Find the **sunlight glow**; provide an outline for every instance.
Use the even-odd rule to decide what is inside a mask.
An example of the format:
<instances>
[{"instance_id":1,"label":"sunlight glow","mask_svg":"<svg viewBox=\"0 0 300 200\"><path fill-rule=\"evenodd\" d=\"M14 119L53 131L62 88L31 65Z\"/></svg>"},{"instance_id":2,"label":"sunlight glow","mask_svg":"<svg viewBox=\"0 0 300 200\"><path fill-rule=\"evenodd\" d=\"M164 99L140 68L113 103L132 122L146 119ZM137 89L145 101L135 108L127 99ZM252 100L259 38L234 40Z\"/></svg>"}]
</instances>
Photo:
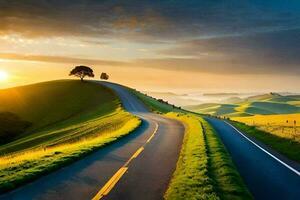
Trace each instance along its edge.
<instances>
[{"instance_id":1,"label":"sunlight glow","mask_svg":"<svg viewBox=\"0 0 300 200\"><path fill-rule=\"evenodd\" d=\"M9 77L8 73L4 71L0 71L0 81L4 81L8 79Z\"/></svg>"}]
</instances>

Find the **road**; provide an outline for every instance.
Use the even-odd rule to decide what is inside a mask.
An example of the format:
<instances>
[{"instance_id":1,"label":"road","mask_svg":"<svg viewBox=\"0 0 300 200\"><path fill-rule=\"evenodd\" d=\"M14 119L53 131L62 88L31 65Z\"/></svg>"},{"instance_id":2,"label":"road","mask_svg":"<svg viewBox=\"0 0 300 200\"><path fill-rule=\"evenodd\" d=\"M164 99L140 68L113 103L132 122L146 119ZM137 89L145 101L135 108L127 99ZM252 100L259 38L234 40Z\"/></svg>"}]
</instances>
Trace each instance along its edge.
<instances>
[{"instance_id":1,"label":"road","mask_svg":"<svg viewBox=\"0 0 300 200\"><path fill-rule=\"evenodd\" d=\"M255 199L262 200L270 199L275 200L296 200L300 199L300 181L299 166L284 160L278 155L267 147L259 143L248 136L245 135L224 121L212 118L206 118L210 124L214 127L230 154L237 168Z\"/></svg>"},{"instance_id":2,"label":"road","mask_svg":"<svg viewBox=\"0 0 300 200\"><path fill-rule=\"evenodd\" d=\"M134 96L121 86L109 83L101 83L115 90L119 96L125 109L140 117L143 121L142 125L133 133L102 149L70 165L15 190L0 196L0 200L24 200L39 199L43 200L62 199L82 200L91 199L128 199L132 200L139 199L150 200L162 199L172 175L175 170L184 134L184 126L177 121L165 118L156 114L150 113L142 103Z\"/></svg>"}]
</instances>

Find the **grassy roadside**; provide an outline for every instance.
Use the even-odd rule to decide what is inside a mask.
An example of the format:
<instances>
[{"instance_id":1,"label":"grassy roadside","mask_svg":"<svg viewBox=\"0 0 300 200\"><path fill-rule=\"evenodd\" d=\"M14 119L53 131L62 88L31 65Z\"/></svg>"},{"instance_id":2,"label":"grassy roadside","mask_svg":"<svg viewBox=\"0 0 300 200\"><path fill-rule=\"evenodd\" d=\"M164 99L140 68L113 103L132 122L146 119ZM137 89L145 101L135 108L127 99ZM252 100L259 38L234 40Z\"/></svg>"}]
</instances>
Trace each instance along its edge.
<instances>
[{"instance_id":1,"label":"grassy roadside","mask_svg":"<svg viewBox=\"0 0 300 200\"><path fill-rule=\"evenodd\" d=\"M247 125L240 122L230 121L230 123L243 132L244 132L253 137L259 141L269 146L278 152L286 156L290 159L296 161L300 163L300 143L292 139L288 138L281 137L258 129L256 127Z\"/></svg>"},{"instance_id":2,"label":"grassy roadside","mask_svg":"<svg viewBox=\"0 0 300 200\"><path fill-rule=\"evenodd\" d=\"M221 199L251 199L251 196L243 182L243 181L236 169L229 155L221 141L209 123L202 118L199 118L200 122L202 123L202 127L205 133L206 142L207 146L207 151L209 158L209 166L211 171L211 175L215 181L215 187L220 198Z\"/></svg>"},{"instance_id":3,"label":"grassy roadside","mask_svg":"<svg viewBox=\"0 0 300 200\"><path fill-rule=\"evenodd\" d=\"M174 113L168 113L166 116L183 122L186 127L186 131L180 156L177 165L177 167L165 196L165 199L231 199L251 199L252 197L245 187L228 154L212 128L206 121L199 117Z\"/></svg>"},{"instance_id":4,"label":"grassy roadside","mask_svg":"<svg viewBox=\"0 0 300 200\"><path fill-rule=\"evenodd\" d=\"M47 149L39 148L25 151L0 157L0 193L13 189L23 184L31 181L43 175L47 174L81 158L110 143L115 141L119 138L129 134L140 125L141 121L139 119L124 111L120 110L119 111L105 118L105 120L100 118L89 121L82 125L86 132L84 137L81 138L72 142L62 143L56 146L48 147ZM114 126L113 122L121 120L125 122L120 126ZM78 129L79 132L84 130ZM110 121L111 124L106 123ZM108 124L111 127L107 127Z\"/></svg>"}]
</instances>

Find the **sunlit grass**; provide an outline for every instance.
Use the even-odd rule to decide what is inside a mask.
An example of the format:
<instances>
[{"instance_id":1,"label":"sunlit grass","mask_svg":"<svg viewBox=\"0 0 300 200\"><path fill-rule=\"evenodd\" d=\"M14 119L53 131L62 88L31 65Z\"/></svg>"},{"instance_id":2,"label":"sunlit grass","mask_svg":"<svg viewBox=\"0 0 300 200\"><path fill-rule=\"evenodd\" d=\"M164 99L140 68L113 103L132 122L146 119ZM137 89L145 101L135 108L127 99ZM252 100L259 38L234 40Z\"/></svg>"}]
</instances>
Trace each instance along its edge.
<instances>
[{"instance_id":1,"label":"sunlit grass","mask_svg":"<svg viewBox=\"0 0 300 200\"><path fill-rule=\"evenodd\" d=\"M251 105L249 103L245 103L243 104L238 106L234 109L238 112L242 112L242 113L246 112L247 108Z\"/></svg>"},{"instance_id":2,"label":"sunlit grass","mask_svg":"<svg viewBox=\"0 0 300 200\"><path fill-rule=\"evenodd\" d=\"M300 106L300 101L289 101L289 104L296 106Z\"/></svg>"},{"instance_id":3,"label":"sunlit grass","mask_svg":"<svg viewBox=\"0 0 300 200\"><path fill-rule=\"evenodd\" d=\"M231 118L231 120L241 122L251 126L254 126L261 130L265 131L270 133L281 137L291 139L300 142L300 114L283 114L279 115L259 115L248 117L235 117Z\"/></svg>"}]
</instances>

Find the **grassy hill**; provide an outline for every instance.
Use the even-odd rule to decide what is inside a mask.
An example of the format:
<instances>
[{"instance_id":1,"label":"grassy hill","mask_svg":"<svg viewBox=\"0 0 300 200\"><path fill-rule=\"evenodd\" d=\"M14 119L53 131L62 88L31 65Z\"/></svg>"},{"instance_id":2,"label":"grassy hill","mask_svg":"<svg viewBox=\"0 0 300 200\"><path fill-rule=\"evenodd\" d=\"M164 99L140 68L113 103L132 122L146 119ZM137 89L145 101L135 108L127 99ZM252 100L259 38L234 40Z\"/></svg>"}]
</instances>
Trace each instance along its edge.
<instances>
[{"instance_id":1,"label":"grassy hill","mask_svg":"<svg viewBox=\"0 0 300 200\"><path fill-rule=\"evenodd\" d=\"M186 109L196 112L220 116L235 117L249 116L258 115L283 114L291 114L300 112L300 96L284 96L274 93L259 95L246 98L239 102L234 104L229 104L223 103L225 104L212 103L186 107Z\"/></svg>"},{"instance_id":2,"label":"grassy hill","mask_svg":"<svg viewBox=\"0 0 300 200\"><path fill-rule=\"evenodd\" d=\"M11 144L5 145L0 147L1 153L7 153L11 151L24 149L38 144L50 139L56 139L65 133L48 135L48 131L71 126L94 118L112 113L117 109L120 103L114 93L110 90L100 85L93 83L82 83L78 81L67 80L65 81L56 81L41 83L25 86L2 90L0 90L0 113L9 112L13 113L22 119L31 123L31 125L25 132L16 134L14 138L10 139L16 140ZM5 151L7 147L9 150Z\"/></svg>"},{"instance_id":3,"label":"grassy hill","mask_svg":"<svg viewBox=\"0 0 300 200\"><path fill-rule=\"evenodd\" d=\"M0 124L8 120L4 118L11 117L10 121L14 120L20 122L30 122L30 126L24 132L18 132L14 137L10 138L11 141L0 146L0 193L7 191L57 169L70 163L121 137L126 135L133 131L142 121L122 109L119 99L112 90L93 82L69 81L55 81L1 90L0 91ZM0 128L0 138L7 133Z\"/></svg>"},{"instance_id":4,"label":"grassy hill","mask_svg":"<svg viewBox=\"0 0 300 200\"><path fill-rule=\"evenodd\" d=\"M8 111L16 114L23 119L32 123L33 125L28 132L48 127L61 121L72 120L79 116L82 120L88 115L95 114L95 107L97 110L97 114L105 115L111 112L117 108L119 103L113 92L99 85L91 83L82 83L78 81L69 80L67 81L56 81L41 83L25 86L2 90L0 90L0 112Z\"/></svg>"}]
</instances>

